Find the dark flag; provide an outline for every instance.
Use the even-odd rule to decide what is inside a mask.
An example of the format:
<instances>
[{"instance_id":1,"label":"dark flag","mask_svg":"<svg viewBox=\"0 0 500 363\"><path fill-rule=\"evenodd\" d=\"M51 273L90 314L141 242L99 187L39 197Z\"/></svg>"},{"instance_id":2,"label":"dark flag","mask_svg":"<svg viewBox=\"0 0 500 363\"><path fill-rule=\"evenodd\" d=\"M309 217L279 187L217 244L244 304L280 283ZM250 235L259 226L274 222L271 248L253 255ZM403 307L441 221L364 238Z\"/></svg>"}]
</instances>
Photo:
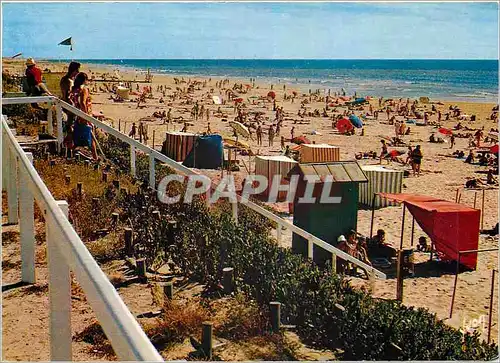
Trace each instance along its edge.
<instances>
[{"instance_id":1,"label":"dark flag","mask_svg":"<svg viewBox=\"0 0 500 363\"><path fill-rule=\"evenodd\" d=\"M70 47L71 52L73 50L72 47L72 37L70 37L60 42L58 45L69 45Z\"/></svg>"}]
</instances>

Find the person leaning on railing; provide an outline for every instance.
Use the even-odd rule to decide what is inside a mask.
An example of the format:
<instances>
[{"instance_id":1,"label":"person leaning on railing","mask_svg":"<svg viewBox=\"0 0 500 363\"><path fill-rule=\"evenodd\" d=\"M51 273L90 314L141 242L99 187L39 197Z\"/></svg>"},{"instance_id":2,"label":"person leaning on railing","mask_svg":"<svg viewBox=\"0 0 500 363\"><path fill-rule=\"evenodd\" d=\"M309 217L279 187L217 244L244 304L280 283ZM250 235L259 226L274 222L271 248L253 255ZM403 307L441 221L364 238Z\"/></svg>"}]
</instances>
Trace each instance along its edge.
<instances>
[{"instance_id":1,"label":"person leaning on railing","mask_svg":"<svg viewBox=\"0 0 500 363\"><path fill-rule=\"evenodd\" d=\"M70 99L73 106L79 109L88 115L92 115L92 104L89 90L86 86L88 81L88 77L86 73L81 72L76 77L70 95ZM76 117L73 134L74 147L84 146L82 147L90 147L94 159L98 161L95 138L93 133L94 131L91 123L79 117Z\"/></svg>"}]
</instances>

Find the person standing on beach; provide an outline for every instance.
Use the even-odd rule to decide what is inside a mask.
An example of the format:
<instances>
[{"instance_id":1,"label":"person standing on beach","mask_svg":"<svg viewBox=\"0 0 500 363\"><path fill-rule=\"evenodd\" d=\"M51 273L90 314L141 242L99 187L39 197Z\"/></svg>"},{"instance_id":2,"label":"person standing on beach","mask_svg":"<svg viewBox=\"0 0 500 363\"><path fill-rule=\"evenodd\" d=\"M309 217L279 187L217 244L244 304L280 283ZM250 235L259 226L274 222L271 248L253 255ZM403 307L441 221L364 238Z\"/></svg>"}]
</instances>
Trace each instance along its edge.
<instances>
[{"instance_id":1,"label":"person standing on beach","mask_svg":"<svg viewBox=\"0 0 500 363\"><path fill-rule=\"evenodd\" d=\"M395 121L394 124L395 133L395 137L398 138L400 130L400 123L399 121Z\"/></svg>"},{"instance_id":2,"label":"person standing on beach","mask_svg":"<svg viewBox=\"0 0 500 363\"><path fill-rule=\"evenodd\" d=\"M135 139L136 131L136 125L137 124L133 123L131 130L128 135L128 136L133 138L134 139Z\"/></svg>"},{"instance_id":3,"label":"person standing on beach","mask_svg":"<svg viewBox=\"0 0 500 363\"><path fill-rule=\"evenodd\" d=\"M256 130L257 142L258 145L262 145L262 129L261 125L259 125Z\"/></svg>"},{"instance_id":4,"label":"person standing on beach","mask_svg":"<svg viewBox=\"0 0 500 363\"><path fill-rule=\"evenodd\" d=\"M290 130L291 136L292 141L294 139L294 135L295 127L292 127L291 132Z\"/></svg>"},{"instance_id":5,"label":"person standing on beach","mask_svg":"<svg viewBox=\"0 0 500 363\"><path fill-rule=\"evenodd\" d=\"M272 124L271 124L268 131L269 141L269 146L273 146L274 134L274 129Z\"/></svg>"},{"instance_id":6,"label":"person standing on beach","mask_svg":"<svg viewBox=\"0 0 500 363\"><path fill-rule=\"evenodd\" d=\"M79 74L80 63L76 62L71 62L68 67L67 73L61 78L60 83L60 87L63 101L71 104L70 96L72 87L73 87L75 77ZM74 115L70 112L65 111L66 117L65 130L66 134L65 143L68 148L72 148L73 144L73 127Z\"/></svg>"},{"instance_id":7,"label":"person standing on beach","mask_svg":"<svg viewBox=\"0 0 500 363\"><path fill-rule=\"evenodd\" d=\"M382 146L380 157L380 164L382 163L382 159L388 155L388 150L387 145L385 140L381 140Z\"/></svg>"},{"instance_id":8,"label":"person standing on beach","mask_svg":"<svg viewBox=\"0 0 500 363\"><path fill-rule=\"evenodd\" d=\"M88 80L87 74L82 72L77 75L75 79L74 84L71 90L70 98L72 105L88 115L92 115L92 104L89 89L86 87ZM74 146L90 147L94 160L98 160L96 148L95 138L93 131L92 125L84 119L76 117L74 128L73 138Z\"/></svg>"},{"instance_id":9,"label":"person standing on beach","mask_svg":"<svg viewBox=\"0 0 500 363\"><path fill-rule=\"evenodd\" d=\"M415 149L413 150L412 155L412 165L414 176L416 175L414 174L420 175L421 166L421 162L423 157L423 155L421 151L420 145L417 145Z\"/></svg>"},{"instance_id":10,"label":"person standing on beach","mask_svg":"<svg viewBox=\"0 0 500 363\"><path fill-rule=\"evenodd\" d=\"M68 67L67 73L61 78L60 83L60 87L62 95L62 100L68 103L70 102L70 97L71 90L73 86L75 77L77 76L80 71L81 64L77 62L71 62Z\"/></svg>"},{"instance_id":11,"label":"person standing on beach","mask_svg":"<svg viewBox=\"0 0 500 363\"><path fill-rule=\"evenodd\" d=\"M455 142L455 136L452 134L451 133L450 140L450 149L453 149Z\"/></svg>"}]
</instances>

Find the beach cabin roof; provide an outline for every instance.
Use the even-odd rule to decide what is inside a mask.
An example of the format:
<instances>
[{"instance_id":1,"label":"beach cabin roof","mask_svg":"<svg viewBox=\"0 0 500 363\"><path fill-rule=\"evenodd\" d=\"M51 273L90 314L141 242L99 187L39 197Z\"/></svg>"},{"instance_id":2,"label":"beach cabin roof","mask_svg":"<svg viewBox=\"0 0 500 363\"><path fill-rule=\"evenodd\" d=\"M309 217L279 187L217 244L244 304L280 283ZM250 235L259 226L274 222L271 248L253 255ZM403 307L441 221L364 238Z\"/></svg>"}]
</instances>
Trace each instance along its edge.
<instances>
[{"instance_id":1,"label":"beach cabin roof","mask_svg":"<svg viewBox=\"0 0 500 363\"><path fill-rule=\"evenodd\" d=\"M299 174L302 178L305 175L318 175L322 180L329 175L333 177L333 181L337 183L366 183L368 180L362 169L356 161L337 161L339 162L317 163L309 163L299 164L292 169L288 174L288 177Z\"/></svg>"}]
</instances>

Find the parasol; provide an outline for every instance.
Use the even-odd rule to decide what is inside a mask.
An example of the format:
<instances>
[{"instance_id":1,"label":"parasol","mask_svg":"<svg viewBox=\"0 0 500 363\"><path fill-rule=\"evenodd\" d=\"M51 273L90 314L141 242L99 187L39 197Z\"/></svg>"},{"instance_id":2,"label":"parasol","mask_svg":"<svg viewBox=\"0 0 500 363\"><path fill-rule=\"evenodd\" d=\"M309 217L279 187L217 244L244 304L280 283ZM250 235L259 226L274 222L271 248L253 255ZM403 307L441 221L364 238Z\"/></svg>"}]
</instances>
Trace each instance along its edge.
<instances>
[{"instance_id":1,"label":"parasol","mask_svg":"<svg viewBox=\"0 0 500 363\"><path fill-rule=\"evenodd\" d=\"M290 141L292 142L299 145L304 144L311 144L311 143L304 135L300 135L302 136L295 137Z\"/></svg>"},{"instance_id":2,"label":"parasol","mask_svg":"<svg viewBox=\"0 0 500 363\"><path fill-rule=\"evenodd\" d=\"M349 116L349 118L350 122L357 128L362 128L363 126L363 124L359 117L353 114Z\"/></svg>"},{"instance_id":3,"label":"parasol","mask_svg":"<svg viewBox=\"0 0 500 363\"><path fill-rule=\"evenodd\" d=\"M250 137L250 133L247 127L241 123L236 121L230 121L229 124L234 130L237 134L242 136L246 138L248 138Z\"/></svg>"},{"instance_id":4,"label":"parasol","mask_svg":"<svg viewBox=\"0 0 500 363\"><path fill-rule=\"evenodd\" d=\"M350 120L344 118L337 121L336 126L338 130L341 134L345 134L345 133L354 129L354 128Z\"/></svg>"},{"instance_id":5,"label":"parasol","mask_svg":"<svg viewBox=\"0 0 500 363\"><path fill-rule=\"evenodd\" d=\"M443 128L442 127L438 129L439 133L442 133L440 134L451 136L453 132L452 131L451 129Z\"/></svg>"},{"instance_id":6,"label":"parasol","mask_svg":"<svg viewBox=\"0 0 500 363\"><path fill-rule=\"evenodd\" d=\"M269 98L275 99L276 95L274 91L269 91L267 95L268 99Z\"/></svg>"}]
</instances>

